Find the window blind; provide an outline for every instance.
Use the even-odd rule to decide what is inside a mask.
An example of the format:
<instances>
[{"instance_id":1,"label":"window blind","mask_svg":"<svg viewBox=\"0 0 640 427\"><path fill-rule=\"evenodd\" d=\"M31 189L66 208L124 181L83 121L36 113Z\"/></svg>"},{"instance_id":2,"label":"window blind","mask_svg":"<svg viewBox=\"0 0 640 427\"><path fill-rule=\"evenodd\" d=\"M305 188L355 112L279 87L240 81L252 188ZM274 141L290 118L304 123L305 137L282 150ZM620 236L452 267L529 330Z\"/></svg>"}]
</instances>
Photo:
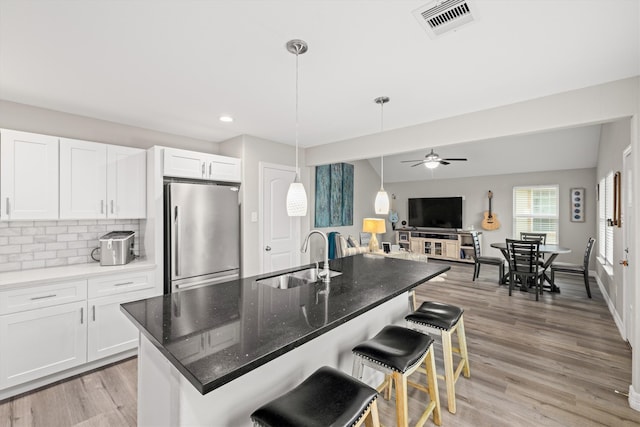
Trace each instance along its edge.
<instances>
[{"instance_id":1,"label":"window blind","mask_svg":"<svg viewBox=\"0 0 640 427\"><path fill-rule=\"evenodd\" d=\"M613 219L613 172L611 172L606 176L605 191L606 198L605 201L605 219ZM605 251L607 264L613 265L613 228L615 227L605 225L606 232L605 233L605 241L606 239Z\"/></svg>"},{"instance_id":2,"label":"window blind","mask_svg":"<svg viewBox=\"0 0 640 427\"><path fill-rule=\"evenodd\" d=\"M547 233L546 242L552 244L558 244L558 228L559 196L558 185L552 186L532 186L514 187L513 194L513 221L514 227L513 232L514 238L520 239L520 232L526 232Z\"/></svg>"},{"instance_id":3,"label":"window blind","mask_svg":"<svg viewBox=\"0 0 640 427\"><path fill-rule=\"evenodd\" d=\"M599 186L598 215L598 253L601 258L606 259L606 200L606 191L605 178L601 178Z\"/></svg>"}]
</instances>

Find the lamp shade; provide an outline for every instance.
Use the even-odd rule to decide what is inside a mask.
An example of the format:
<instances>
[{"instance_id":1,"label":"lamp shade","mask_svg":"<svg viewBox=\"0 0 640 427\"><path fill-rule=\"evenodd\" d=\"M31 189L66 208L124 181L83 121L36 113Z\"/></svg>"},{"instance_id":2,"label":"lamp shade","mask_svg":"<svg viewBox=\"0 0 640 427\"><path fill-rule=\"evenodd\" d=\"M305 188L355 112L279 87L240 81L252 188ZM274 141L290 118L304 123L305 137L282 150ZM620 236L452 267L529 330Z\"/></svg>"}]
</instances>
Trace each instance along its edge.
<instances>
[{"instance_id":1,"label":"lamp shade","mask_svg":"<svg viewBox=\"0 0 640 427\"><path fill-rule=\"evenodd\" d=\"M386 191L380 190L376 196L374 205L376 214L380 214L385 215L389 213L389 206L390 206L388 193Z\"/></svg>"},{"instance_id":2,"label":"lamp shade","mask_svg":"<svg viewBox=\"0 0 640 427\"><path fill-rule=\"evenodd\" d=\"M440 162L434 161L428 161L424 163L426 167L426 168L430 169L434 169L434 168L438 167L439 163Z\"/></svg>"},{"instance_id":3,"label":"lamp shade","mask_svg":"<svg viewBox=\"0 0 640 427\"><path fill-rule=\"evenodd\" d=\"M363 232L367 232L375 234L384 233L386 232L385 220L378 218L363 218L363 226L362 228Z\"/></svg>"},{"instance_id":4,"label":"lamp shade","mask_svg":"<svg viewBox=\"0 0 640 427\"><path fill-rule=\"evenodd\" d=\"M307 197L305 189L302 183L298 182L291 183L287 193L286 201L287 211L288 216L306 216L307 210Z\"/></svg>"}]
</instances>

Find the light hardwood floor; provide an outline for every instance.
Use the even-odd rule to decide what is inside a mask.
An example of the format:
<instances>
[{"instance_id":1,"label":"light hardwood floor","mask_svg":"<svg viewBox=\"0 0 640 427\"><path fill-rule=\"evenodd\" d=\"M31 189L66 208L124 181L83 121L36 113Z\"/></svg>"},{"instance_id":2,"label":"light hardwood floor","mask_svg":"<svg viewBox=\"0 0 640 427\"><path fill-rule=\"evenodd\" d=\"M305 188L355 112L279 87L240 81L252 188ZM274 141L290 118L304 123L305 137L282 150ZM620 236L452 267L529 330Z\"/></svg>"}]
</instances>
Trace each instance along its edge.
<instances>
[{"instance_id":1,"label":"light hardwood floor","mask_svg":"<svg viewBox=\"0 0 640 427\"><path fill-rule=\"evenodd\" d=\"M479 280L471 282L472 266L452 262L445 281L428 283L417 288L418 301L436 300L457 305L465 309L465 323L471 369L471 378L460 378L457 384L457 414L453 415L446 411L446 392L443 381L439 381L443 426L477 427L482 426L640 426L640 413L629 408L627 398L613 391L627 391L631 380L631 351L622 340L594 280L591 284L593 299L588 299L581 280L566 276L558 277L562 292L558 294L545 293L537 303L534 295L517 291L509 298L507 288L496 284L497 269L484 265ZM0 402L0 426L136 426L136 359L131 359L17 398ZM416 390L410 390L410 424L414 424L422 410L424 395ZM392 426L395 421L392 404L379 398L382 424ZM441 346L436 345L437 367L442 370Z\"/></svg>"}]
</instances>

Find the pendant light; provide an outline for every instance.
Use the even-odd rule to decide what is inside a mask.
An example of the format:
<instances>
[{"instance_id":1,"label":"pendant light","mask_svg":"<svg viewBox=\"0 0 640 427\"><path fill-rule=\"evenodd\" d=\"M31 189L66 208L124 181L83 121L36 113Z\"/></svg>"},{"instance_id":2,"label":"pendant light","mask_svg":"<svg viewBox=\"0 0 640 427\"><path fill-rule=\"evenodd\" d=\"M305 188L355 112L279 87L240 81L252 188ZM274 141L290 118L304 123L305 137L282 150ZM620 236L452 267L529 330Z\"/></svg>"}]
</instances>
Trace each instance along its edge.
<instances>
[{"instance_id":1,"label":"pendant light","mask_svg":"<svg viewBox=\"0 0 640 427\"><path fill-rule=\"evenodd\" d=\"M299 55L304 54L308 49L307 43L302 40L295 39L287 42L286 47L289 52L296 55L296 101L295 108L296 112L295 127L295 134L296 162L294 182L290 184L287 194L286 200L287 212L288 216L306 216L307 210L307 197L305 189L303 185L299 180L298 170L298 59Z\"/></svg>"},{"instance_id":2,"label":"pendant light","mask_svg":"<svg viewBox=\"0 0 640 427\"><path fill-rule=\"evenodd\" d=\"M389 213L390 202L389 201L389 197L387 193L383 188L384 172L384 162L382 154L381 156L381 186L376 196L374 205L375 207L375 213L385 215ZM383 108L385 103L389 102L389 97L381 97L375 98L374 102L381 106L381 134L384 126L383 117Z\"/></svg>"}]
</instances>

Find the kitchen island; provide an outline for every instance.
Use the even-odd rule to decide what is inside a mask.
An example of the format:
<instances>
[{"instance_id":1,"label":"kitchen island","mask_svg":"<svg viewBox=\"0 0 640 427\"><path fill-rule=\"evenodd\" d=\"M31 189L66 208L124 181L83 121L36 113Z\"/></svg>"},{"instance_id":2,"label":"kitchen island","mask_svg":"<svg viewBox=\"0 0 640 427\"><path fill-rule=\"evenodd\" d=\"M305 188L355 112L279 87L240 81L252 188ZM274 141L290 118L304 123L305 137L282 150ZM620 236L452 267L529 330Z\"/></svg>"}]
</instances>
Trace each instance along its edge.
<instances>
[{"instance_id":1,"label":"kitchen island","mask_svg":"<svg viewBox=\"0 0 640 427\"><path fill-rule=\"evenodd\" d=\"M253 277L124 304L121 311L140 329L138 373L138 426L208 425L221 426L251 425L249 415L254 409L293 387L322 365L329 365L350 373L352 363L351 348L376 333L385 325L402 322L409 309L407 295L408 291L448 270L449 266L390 258L377 255L363 254L330 261L330 269L341 274L331 278L330 284L305 279L301 273L310 273L309 266ZM298 270L306 270L287 280L269 279ZM375 382L378 378L370 377L367 382Z\"/></svg>"}]
</instances>

